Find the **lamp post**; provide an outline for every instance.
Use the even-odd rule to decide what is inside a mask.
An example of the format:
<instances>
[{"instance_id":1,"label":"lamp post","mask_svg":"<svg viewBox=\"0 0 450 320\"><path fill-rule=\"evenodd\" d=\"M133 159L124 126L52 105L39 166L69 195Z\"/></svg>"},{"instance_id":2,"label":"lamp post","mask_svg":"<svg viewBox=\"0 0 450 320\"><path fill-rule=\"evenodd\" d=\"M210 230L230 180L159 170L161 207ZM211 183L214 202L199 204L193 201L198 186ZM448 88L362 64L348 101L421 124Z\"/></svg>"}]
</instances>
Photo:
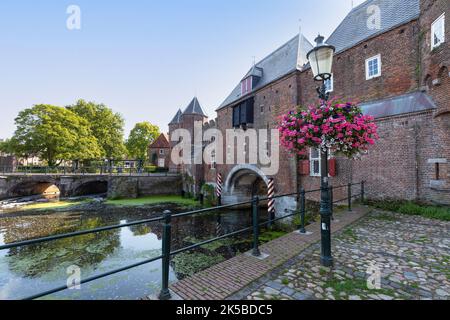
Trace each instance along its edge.
<instances>
[{"instance_id":1,"label":"lamp post","mask_svg":"<svg viewBox=\"0 0 450 320\"><path fill-rule=\"evenodd\" d=\"M329 153L327 149L321 148L321 199L320 203L321 225L321 264L326 267L331 267L333 264L333 260L331 252L331 208L329 191L328 162L328 157ZM317 89L320 99L326 102L329 97L329 93L326 92L326 86L325 82L330 79L332 75L331 70L332 70L333 56L335 51L335 47L323 43L325 37L319 36L315 39L316 45L307 55L314 76L314 80L323 82Z\"/></svg>"}]
</instances>

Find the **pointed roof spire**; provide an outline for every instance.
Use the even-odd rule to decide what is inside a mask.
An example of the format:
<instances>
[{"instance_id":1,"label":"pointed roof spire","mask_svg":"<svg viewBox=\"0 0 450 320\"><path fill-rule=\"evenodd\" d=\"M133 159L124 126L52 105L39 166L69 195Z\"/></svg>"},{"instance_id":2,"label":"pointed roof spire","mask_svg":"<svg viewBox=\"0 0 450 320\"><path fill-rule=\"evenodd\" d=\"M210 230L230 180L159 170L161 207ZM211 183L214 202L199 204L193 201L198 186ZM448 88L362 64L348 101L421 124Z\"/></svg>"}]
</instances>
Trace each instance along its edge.
<instances>
[{"instance_id":1,"label":"pointed roof spire","mask_svg":"<svg viewBox=\"0 0 450 320\"><path fill-rule=\"evenodd\" d=\"M181 122L181 120L182 112L180 108L177 113L173 119L169 124L177 124Z\"/></svg>"},{"instance_id":2,"label":"pointed roof spire","mask_svg":"<svg viewBox=\"0 0 450 320\"><path fill-rule=\"evenodd\" d=\"M202 116L207 117L206 113L205 113L200 104L196 96L193 99L183 113L183 115L197 114Z\"/></svg>"}]
</instances>

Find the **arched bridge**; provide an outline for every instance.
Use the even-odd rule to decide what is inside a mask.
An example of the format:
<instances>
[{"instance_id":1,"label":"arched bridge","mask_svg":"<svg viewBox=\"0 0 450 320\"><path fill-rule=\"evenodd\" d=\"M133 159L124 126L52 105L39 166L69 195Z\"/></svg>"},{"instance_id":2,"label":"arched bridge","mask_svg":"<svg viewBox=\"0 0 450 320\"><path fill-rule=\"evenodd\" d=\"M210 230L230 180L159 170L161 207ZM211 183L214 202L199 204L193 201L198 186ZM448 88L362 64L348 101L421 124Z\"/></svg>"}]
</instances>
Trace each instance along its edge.
<instances>
[{"instance_id":1,"label":"arched bridge","mask_svg":"<svg viewBox=\"0 0 450 320\"><path fill-rule=\"evenodd\" d=\"M127 176L119 175L69 175L47 174L22 174L18 173L0 176L0 199L5 199L15 197L45 194L59 193L61 197L68 197L107 193L109 198L135 198L140 196L174 194L179 194L181 191L181 176L174 174L131 175Z\"/></svg>"}]
</instances>

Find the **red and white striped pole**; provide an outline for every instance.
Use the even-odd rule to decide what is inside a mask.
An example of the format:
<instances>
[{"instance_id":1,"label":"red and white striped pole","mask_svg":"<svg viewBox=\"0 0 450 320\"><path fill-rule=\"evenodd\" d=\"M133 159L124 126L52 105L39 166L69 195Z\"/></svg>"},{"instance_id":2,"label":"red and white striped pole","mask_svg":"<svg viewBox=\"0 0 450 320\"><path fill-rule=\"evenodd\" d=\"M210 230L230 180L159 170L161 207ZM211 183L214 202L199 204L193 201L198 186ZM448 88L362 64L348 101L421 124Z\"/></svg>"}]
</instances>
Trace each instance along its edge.
<instances>
[{"instance_id":1,"label":"red and white striped pole","mask_svg":"<svg viewBox=\"0 0 450 320\"><path fill-rule=\"evenodd\" d=\"M216 193L218 201L218 206L221 206L222 204L222 189L223 181L222 174L220 173L217 174L217 178L216 185L217 185L216 189Z\"/></svg>"},{"instance_id":2,"label":"red and white striped pole","mask_svg":"<svg viewBox=\"0 0 450 320\"><path fill-rule=\"evenodd\" d=\"M275 190L274 179L272 178L269 179L268 188L268 204L269 222L270 220L269 226L271 225L271 221L274 219L275 213L275 200L274 198L275 194Z\"/></svg>"}]
</instances>

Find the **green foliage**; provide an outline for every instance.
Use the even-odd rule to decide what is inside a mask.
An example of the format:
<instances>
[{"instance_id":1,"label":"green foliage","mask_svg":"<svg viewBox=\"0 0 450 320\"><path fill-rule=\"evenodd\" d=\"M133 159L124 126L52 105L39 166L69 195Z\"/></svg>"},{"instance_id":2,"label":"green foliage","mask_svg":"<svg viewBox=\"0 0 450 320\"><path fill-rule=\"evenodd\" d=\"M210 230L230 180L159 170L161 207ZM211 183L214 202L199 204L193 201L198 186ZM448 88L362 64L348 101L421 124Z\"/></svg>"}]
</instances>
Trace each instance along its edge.
<instances>
[{"instance_id":1,"label":"green foliage","mask_svg":"<svg viewBox=\"0 0 450 320\"><path fill-rule=\"evenodd\" d=\"M181 196L148 196L150 197L145 197L134 199L127 199L107 200L106 204L118 206L139 206L159 204L163 204L167 203L180 205L187 206L195 206L196 204L195 200L182 198Z\"/></svg>"},{"instance_id":2,"label":"green foliage","mask_svg":"<svg viewBox=\"0 0 450 320\"><path fill-rule=\"evenodd\" d=\"M147 152L148 146L152 143L159 137L160 133L159 127L148 122L142 122L136 124L134 128L131 131L128 139L126 145L129 155L135 159L145 160L147 157Z\"/></svg>"},{"instance_id":3,"label":"green foliage","mask_svg":"<svg viewBox=\"0 0 450 320\"><path fill-rule=\"evenodd\" d=\"M212 256L201 253L196 252L194 253L182 253L175 256L172 260L175 265L175 272L183 277L191 276L197 273L221 262L225 261L225 258L220 255L214 255Z\"/></svg>"},{"instance_id":4,"label":"green foliage","mask_svg":"<svg viewBox=\"0 0 450 320\"><path fill-rule=\"evenodd\" d=\"M281 231L274 231L268 230L261 233L259 239L261 243L265 243L279 238L287 234L287 232Z\"/></svg>"},{"instance_id":5,"label":"green foliage","mask_svg":"<svg viewBox=\"0 0 450 320\"><path fill-rule=\"evenodd\" d=\"M203 193L205 202L205 204L211 206L216 204L215 197L215 187L211 185L207 184L204 184L201 188L201 193Z\"/></svg>"},{"instance_id":6,"label":"green foliage","mask_svg":"<svg viewBox=\"0 0 450 320\"><path fill-rule=\"evenodd\" d=\"M429 205L416 203L408 201L370 201L369 204L377 208L388 211L396 212L408 215L421 216L427 218L446 221L450 221L450 208L446 207L436 206Z\"/></svg>"},{"instance_id":7,"label":"green foliage","mask_svg":"<svg viewBox=\"0 0 450 320\"><path fill-rule=\"evenodd\" d=\"M57 165L58 160L92 159L100 157L100 149L96 139L93 135L88 122L83 118L68 109L60 107L48 105L35 105L34 107L21 111L15 121L17 128L12 139L1 146L17 156L39 156L41 159L46 160L49 166L53 166Z\"/></svg>"},{"instance_id":8,"label":"green foliage","mask_svg":"<svg viewBox=\"0 0 450 320\"><path fill-rule=\"evenodd\" d=\"M92 102L87 102L83 100L79 100L77 103L67 108L81 117L87 120L90 126L91 132L98 142L100 150L100 157L111 159L123 158L126 154L127 151L124 144L124 119L119 113L115 113L108 107L102 104L96 104Z\"/></svg>"}]
</instances>

